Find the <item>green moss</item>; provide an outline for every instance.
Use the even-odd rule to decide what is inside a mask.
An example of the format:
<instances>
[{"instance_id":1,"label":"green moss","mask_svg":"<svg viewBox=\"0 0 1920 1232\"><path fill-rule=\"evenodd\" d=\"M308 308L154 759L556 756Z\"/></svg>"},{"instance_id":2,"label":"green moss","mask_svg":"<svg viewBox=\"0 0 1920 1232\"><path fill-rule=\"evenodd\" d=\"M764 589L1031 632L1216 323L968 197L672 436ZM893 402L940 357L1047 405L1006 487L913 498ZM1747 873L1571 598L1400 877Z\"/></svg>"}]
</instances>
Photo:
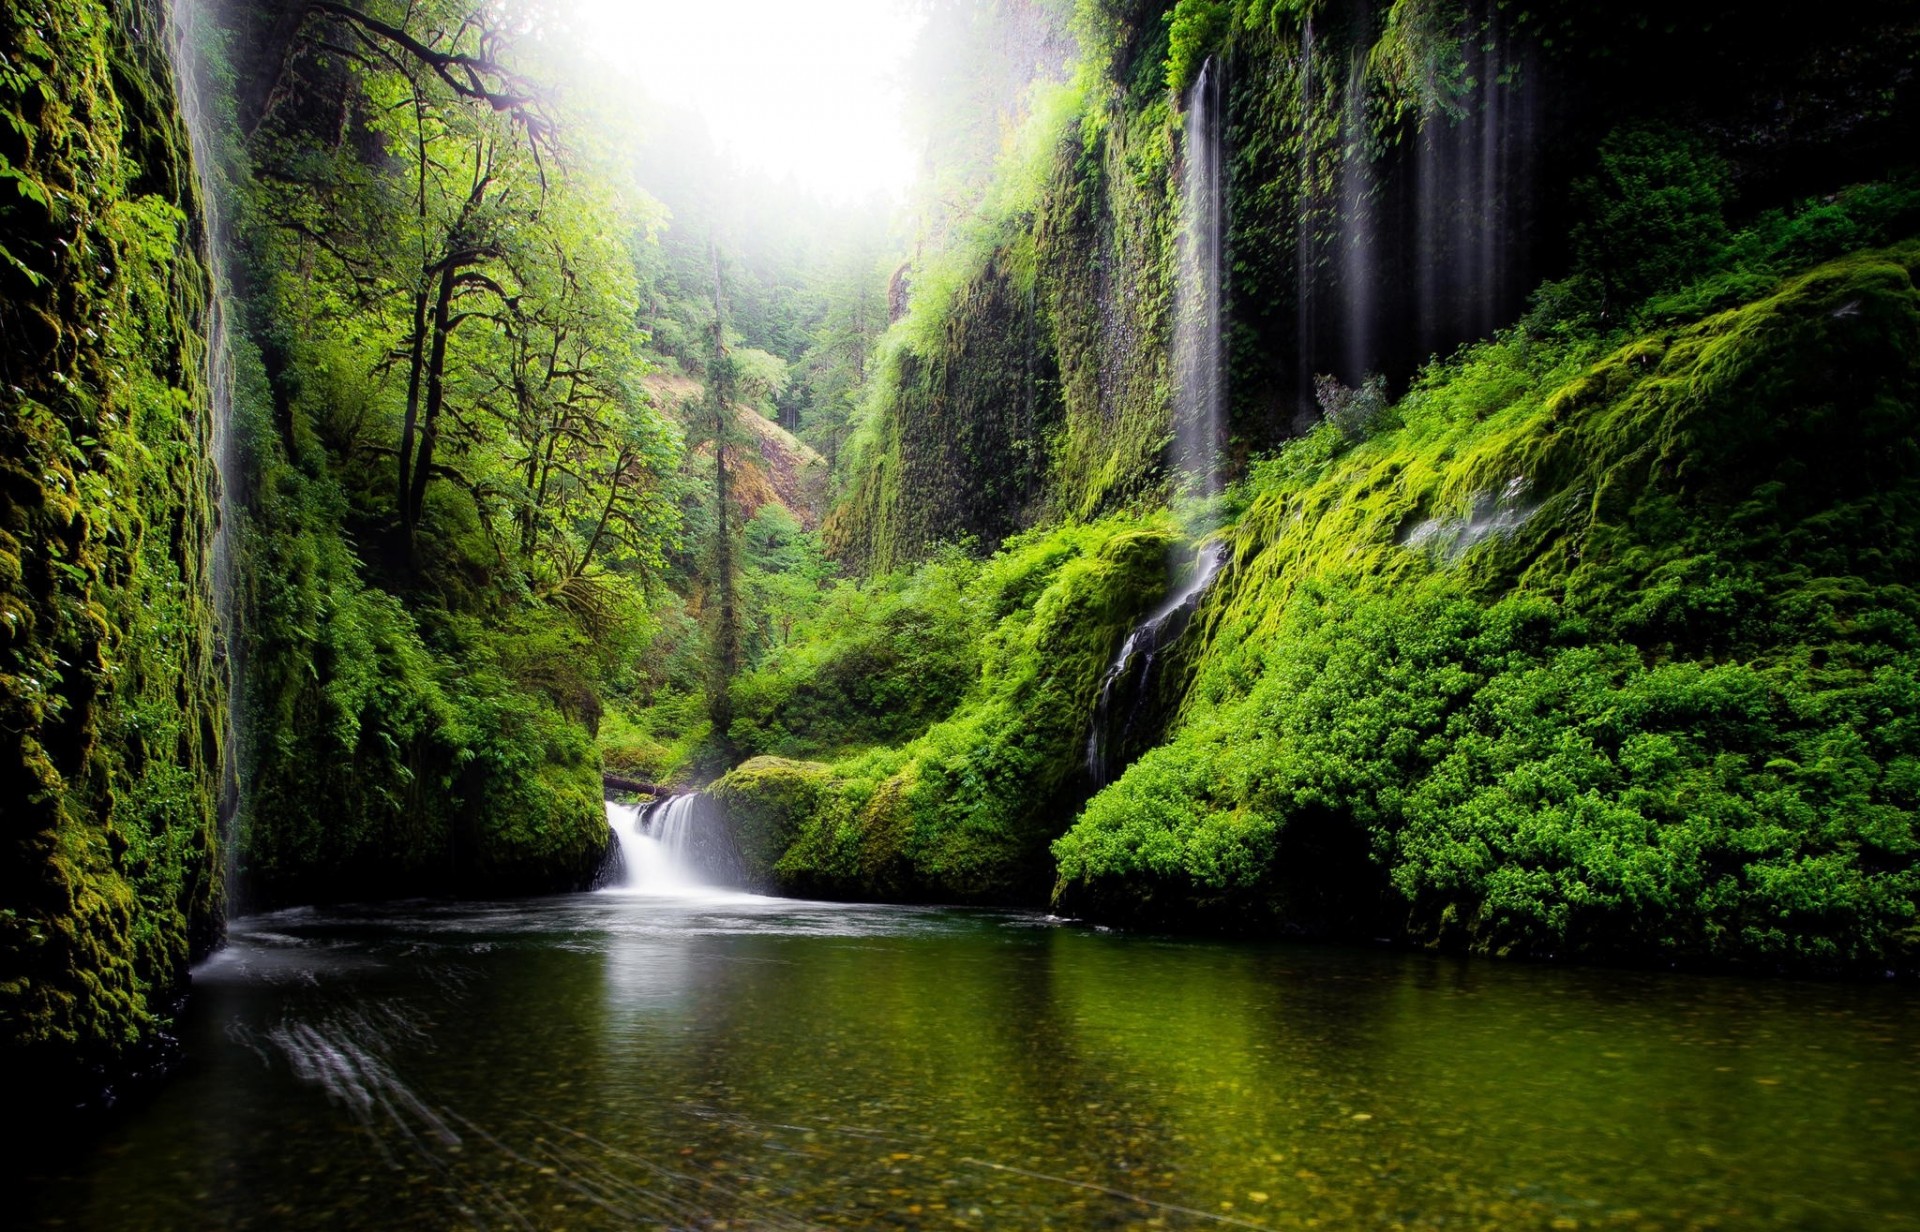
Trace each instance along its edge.
<instances>
[{"instance_id":1,"label":"green moss","mask_svg":"<svg viewBox=\"0 0 1920 1232\"><path fill-rule=\"evenodd\" d=\"M735 747L748 755L770 753L788 757L839 758L867 748L905 741L946 716L962 698L979 671L980 614L967 594L981 567L961 552L951 551L908 575L891 575L834 588L824 606L765 665L738 680L733 689L734 722L729 735Z\"/></svg>"},{"instance_id":2,"label":"green moss","mask_svg":"<svg viewBox=\"0 0 1920 1232\"><path fill-rule=\"evenodd\" d=\"M709 794L724 810L737 846L753 879L763 884L777 884L780 879L775 866L793 844L806 822L813 820L834 788L834 771L826 764L763 756L742 763L709 789Z\"/></svg>"},{"instance_id":3,"label":"green moss","mask_svg":"<svg viewBox=\"0 0 1920 1232\"><path fill-rule=\"evenodd\" d=\"M13 1098L30 1108L45 1099L70 1108L142 1063L159 1039L192 957L209 949L222 931L221 847L216 806L225 730L225 686L217 655L209 569L214 493L203 343L208 285L189 225L191 170L161 48L150 41L161 15L144 4L122 11L88 0L11 5L0 22L0 113L0 360L8 381L0 402L0 799L6 802L0 894L0 1009Z\"/></svg>"},{"instance_id":4,"label":"green moss","mask_svg":"<svg viewBox=\"0 0 1920 1232\"><path fill-rule=\"evenodd\" d=\"M984 627L981 673L953 713L901 747L879 749L826 766L761 758L736 770L713 787L754 851L751 860L788 891L835 896L996 900L1031 897L1043 886L1045 849L1084 788L1082 762L1087 722L1102 675L1129 627L1164 591L1174 536L1165 520L1116 519L1019 538L983 566L966 597Z\"/></svg>"},{"instance_id":5,"label":"green moss","mask_svg":"<svg viewBox=\"0 0 1920 1232\"><path fill-rule=\"evenodd\" d=\"M1324 430L1255 472L1251 505L1232 536L1233 562L1202 613L1207 642L1179 732L1099 796L1056 847L1063 903L1107 916L1340 931L1386 930L1497 953L1632 955L1870 968L1907 962L1920 891L1914 767L1920 760L1915 521L1919 516L1920 244L1858 254L1791 279L1760 300L1668 333L1634 338L1605 354L1510 336L1429 371L1396 409L1400 425L1345 451ZM1492 531L1476 543L1454 530L1476 516Z\"/></svg>"},{"instance_id":6,"label":"green moss","mask_svg":"<svg viewBox=\"0 0 1920 1232\"><path fill-rule=\"evenodd\" d=\"M1173 173L1174 116L1164 97L1137 108L1124 86L1088 67L1027 121L1019 163L1003 170L983 224L915 286L913 314L896 326L868 397L867 421L844 455L848 490L827 521L826 538L838 557L881 573L924 559L943 543L970 542L989 550L1018 531L1065 518L1083 520L1160 503L1169 492L1163 449L1172 432L1168 370L1176 188Z\"/></svg>"}]
</instances>

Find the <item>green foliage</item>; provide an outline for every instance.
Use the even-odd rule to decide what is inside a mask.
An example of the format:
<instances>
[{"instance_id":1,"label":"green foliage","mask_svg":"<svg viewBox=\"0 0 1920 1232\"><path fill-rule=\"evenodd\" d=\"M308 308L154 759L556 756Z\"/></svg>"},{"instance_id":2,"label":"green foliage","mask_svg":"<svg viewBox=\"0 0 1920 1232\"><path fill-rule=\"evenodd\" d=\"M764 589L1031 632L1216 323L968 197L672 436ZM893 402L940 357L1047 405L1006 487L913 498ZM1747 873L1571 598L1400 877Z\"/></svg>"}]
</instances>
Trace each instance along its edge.
<instances>
[{"instance_id":1,"label":"green foliage","mask_svg":"<svg viewBox=\"0 0 1920 1232\"><path fill-rule=\"evenodd\" d=\"M1385 378L1377 374L1369 374L1358 388L1346 387L1334 377L1324 374L1315 377L1314 383L1317 400L1324 419L1351 442L1363 439L1378 429L1386 412L1388 401Z\"/></svg>"},{"instance_id":2,"label":"green foliage","mask_svg":"<svg viewBox=\"0 0 1920 1232\"><path fill-rule=\"evenodd\" d=\"M1688 278L1710 261L1728 239L1725 210L1730 189L1728 166L1695 135L1670 125L1650 124L1617 128L1600 143L1596 173L1575 183L1573 192L1581 218L1571 235L1578 270L1599 283L1605 304L1633 305Z\"/></svg>"},{"instance_id":3,"label":"green foliage","mask_svg":"<svg viewBox=\"0 0 1920 1232\"><path fill-rule=\"evenodd\" d=\"M904 742L947 715L978 676L983 622L969 594L981 568L960 552L951 551L909 574L842 582L823 592L816 581L792 603L784 593L764 608L774 625L760 666L735 684L733 736L742 753L814 758L843 756L869 747ZM749 574L767 579L749 589L761 589L777 577L784 588L821 576L817 565L803 557L776 574L757 567Z\"/></svg>"},{"instance_id":4,"label":"green foliage","mask_svg":"<svg viewBox=\"0 0 1920 1232\"><path fill-rule=\"evenodd\" d=\"M1256 471L1229 570L1202 615L1208 641L1180 730L1098 797L1056 846L1062 903L1112 917L1343 931L1403 929L1418 939L1509 954L1639 955L1873 969L1907 960L1920 899L1916 604L1910 584L1920 567L1906 527L1920 511L1920 461L1912 442L1920 389L1920 249L1911 244L1826 265L1745 306L1669 334L1635 338L1596 361L1589 344L1501 338L1429 371L1399 407L1400 427L1346 450L1324 429ZM1425 548L1450 525L1452 551Z\"/></svg>"},{"instance_id":5,"label":"green foliage","mask_svg":"<svg viewBox=\"0 0 1920 1232\"><path fill-rule=\"evenodd\" d=\"M1653 297L1642 311L1655 321L1688 320L1733 307L1764 294L1786 273L1865 248L1889 244L1920 231L1920 181L1910 174L1900 178L1850 186L1830 196L1766 211L1733 234L1710 262L1689 272L1689 281L1675 290Z\"/></svg>"},{"instance_id":6,"label":"green foliage","mask_svg":"<svg viewBox=\"0 0 1920 1232\"><path fill-rule=\"evenodd\" d=\"M1088 716L1104 671L1133 620L1161 594L1174 538L1164 522L1117 518L1018 538L981 566L952 561L924 567L882 618L894 621L936 601L966 609L962 624L948 633L956 659L966 654L966 634L977 638L980 668L951 712L906 744L849 756L829 766L772 758L753 759L712 788L751 837L761 875L795 892L844 896L929 897L996 900L1031 895L1043 875L1045 845L1056 833L1078 774ZM804 686L837 706L851 686L845 666L833 662L833 650L850 663L864 655L900 653L874 637L871 624L849 628L816 663ZM948 701L888 663L886 687L923 690L922 714L937 713ZM828 739L845 739L848 727L885 718L854 713L851 721L835 712Z\"/></svg>"},{"instance_id":7,"label":"green foliage","mask_svg":"<svg viewBox=\"0 0 1920 1232\"><path fill-rule=\"evenodd\" d=\"M1166 59L1166 84L1174 94L1183 93L1196 77L1205 58L1214 51L1229 29L1234 6L1226 0L1181 0L1164 15L1170 31L1170 44Z\"/></svg>"},{"instance_id":8,"label":"green foliage","mask_svg":"<svg viewBox=\"0 0 1920 1232\"><path fill-rule=\"evenodd\" d=\"M652 635L645 576L663 567L679 524L672 483L683 454L680 435L645 397L636 242L658 222L652 203L621 198L614 164L551 91L520 89L537 50L506 36L499 13L454 1L312 14L274 34L292 43L258 56L239 8L194 31L195 69L218 146L211 168L238 252L233 404L243 671L237 870L254 905L399 893L560 889L587 884L607 840L593 737L604 703ZM471 56L477 78L449 79L430 70L426 53ZM405 27L426 54L361 19ZM339 53L356 39L393 54L362 58ZM474 96L504 84L521 102ZM262 90L258 74L290 74Z\"/></svg>"}]
</instances>

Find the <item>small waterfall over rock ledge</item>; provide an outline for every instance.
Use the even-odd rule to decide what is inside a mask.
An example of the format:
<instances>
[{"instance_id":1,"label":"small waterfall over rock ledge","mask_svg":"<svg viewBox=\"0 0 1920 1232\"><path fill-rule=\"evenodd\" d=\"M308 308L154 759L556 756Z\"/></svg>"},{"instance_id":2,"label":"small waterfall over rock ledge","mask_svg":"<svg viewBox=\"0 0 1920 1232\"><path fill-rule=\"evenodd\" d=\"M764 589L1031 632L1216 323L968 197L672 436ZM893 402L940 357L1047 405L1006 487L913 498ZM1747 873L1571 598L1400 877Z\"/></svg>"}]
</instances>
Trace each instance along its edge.
<instances>
[{"instance_id":1,"label":"small waterfall over rock ledge","mask_svg":"<svg viewBox=\"0 0 1920 1232\"><path fill-rule=\"evenodd\" d=\"M1185 633L1200 602L1212 584L1228 556L1223 544L1205 544L1196 555L1189 577L1154 612L1132 630L1102 680L1088 738L1086 764L1089 778L1096 789L1106 786L1158 732L1165 708L1155 693L1160 680L1157 670L1164 656Z\"/></svg>"},{"instance_id":2,"label":"small waterfall over rock ledge","mask_svg":"<svg viewBox=\"0 0 1920 1232\"><path fill-rule=\"evenodd\" d=\"M691 792L639 807L608 800L605 808L616 840L600 879L600 888L661 896L693 897L740 891L747 883L744 865L723 822L713 814L714 805L703 793Z\"/></svg>"}]
</instances>

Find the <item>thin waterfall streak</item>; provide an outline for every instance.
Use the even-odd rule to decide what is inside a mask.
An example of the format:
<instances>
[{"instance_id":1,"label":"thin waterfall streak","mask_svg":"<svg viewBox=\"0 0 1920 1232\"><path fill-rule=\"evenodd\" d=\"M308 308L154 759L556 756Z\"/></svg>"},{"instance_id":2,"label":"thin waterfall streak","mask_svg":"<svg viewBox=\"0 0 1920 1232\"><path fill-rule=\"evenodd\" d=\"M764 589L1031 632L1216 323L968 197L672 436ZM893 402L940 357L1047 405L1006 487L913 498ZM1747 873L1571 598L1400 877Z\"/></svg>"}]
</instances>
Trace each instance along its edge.
<instances>
[{"instance_id":1,"label":"thin waterfall streak","mask_svg":"<svg viewBox=\"0 0 1920 1232\"><path fill-rule=\"evenodd\" d=\"M1178 266L1175 296L1175 387L1174 418L1176 459L1185 489L1203 497L1220 492L1225 400L1225 370L1222 340L1222 261L1225 230L1224 171L1221 106L1223 99L1219 65L1209 58L1186 96Z\"/></svg>"},{"instance_id":2,"label":"thin waterfall streak","mask_svg":"<svg viewBox=\"0 0 1920 1232\"><path fill-rule=\"evenodd\" d=\"M207 390L207 442L214 473L214 524L206 569L214 603L216 658L227 687L220 802L222 833L220 875L229 903L233 901L237 871L237 836L230 831L240 812L240 743L244 684L239 636L240 616L235 561L239 464L232 429L234 373L229 342L230 248L214 121L203 86L207 79L197 50L207 39L199 24L207 18L202 0L173 0L167 5L164 40L183 123L187 128L210 286L203 379Z\"/></svg>"},{"instance_id":3,"label":"thin waterfall streak","mask_svg":"<svg viewBox=\"0 0 1920 1232\"><path fill-rule=\"evenodd\" d=\"M1340 219L1338 228L1344 360L1350 378L1357 386L1374 365L1374 206L1371 179L1372 172L1367 140L1365 59L1357 50L1350 63L1342 119L1342 154L1338 170Z\"/></svg>"},{"instance_id":4,"label":"thin waterfall streak","mask_svg":"<svg viewBox=\"0 0 1920 1232\"><path fill-rule=\"evenodd\" d=\"M1478 300L1475 324L1477 334L1485 336L1494 330L1503 281L1500 266L1505 184L1500 163L1503 144L1504 88L1499 80L1501 58L1495 31L1488 29L1481 52L1479 77L1483 85L1479 157L1481 226L1476 255L1478 270Z\"/></svg>"},{"instance_id":5,"label":"thin waterfall streak","mask_svg":"<svg viewBox=\"0 0 1920 1232\"><path fill-rule=\"evenodd\" d=\"M1142 719L1150 719L1154 710L1155 667L1163 652L1182 637L1227 557L1218 544L1201 548L1187 582L1167 597L1163 604L1131 631L1101 681L1090 727L1086 753L1086 772L1096 790L1107 785L1114 776L1116 752L1123 761L1133 749Z\"/></svg>"},{"instance_id":6,"label":"thin waterfall streak","mask_svg":"<svg viewBox=\"0 0 1920 1232\"><path fill-rule=\"evenodd\" d=\"M1291 427L1296 434L1305 434L1317 419L1311 361L1316 333L1316 311L1314 247L1314 221L1318 149L1311 136L1303 136L1299 193L1295 206L1295 242L1294 265L1295 299L1295 407ZM1313 130L1315 118L1315 30L1310 13L1302 20L1299 71L1302 116L1307 134Z\"/></svg>"}]
</instances>

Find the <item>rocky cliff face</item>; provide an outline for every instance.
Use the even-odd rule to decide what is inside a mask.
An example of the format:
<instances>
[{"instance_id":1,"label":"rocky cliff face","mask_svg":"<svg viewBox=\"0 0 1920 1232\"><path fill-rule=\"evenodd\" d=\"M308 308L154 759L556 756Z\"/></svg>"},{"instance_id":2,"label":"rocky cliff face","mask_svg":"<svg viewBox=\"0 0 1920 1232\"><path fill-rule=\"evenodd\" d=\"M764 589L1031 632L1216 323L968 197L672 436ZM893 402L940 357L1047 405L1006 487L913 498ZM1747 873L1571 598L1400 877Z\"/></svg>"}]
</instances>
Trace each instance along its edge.
<instances>
[{"instance_id":1,"label":"rocky cliff face","mask_svg":"<svg viewBox=\"0 0 1920 1232\"><path fill-rule=\"evenodd\" d=\"M209 299L189 152L167 66L162 16L153 3L34 0L0 14L0 112L0 371L0 1004L12 1102L84 1102L153 1056L191 958L214 945L223 930L218 813L226 708L210 567L217 503L204 343Z\"/></svg>"},{"instance_id":2,"label":"rocky cliff face","mask_svg":"<svg viewBox=\"0 0 1920 1232\"><path fill-rule=\"evenodd\" d=\"M971 536L989 548L1012 532L1062 516L1083 518L1156 501L1175 485L1175 373L1171 369L1186 119L1202 66L1212 63L1225 164L1225 339L1231 466L1299 434L1320 419L1316 375L1358 388L1375 375L1396 395L1422 363L1515 322L1543 281L1610 264L1609 310L1625 311L1656 275L1630 259L1649 240L1595 214L1594 189L1608 187L1605 151L1643 144L1714 167L1713 204L1745 215L1876 176L1907 159L1920 102L1913 66L1920 30L1909 5L1867 3L1838 20L1811 4L1655 6L1426 0L1265 3L1187 0L1088 6L1078 33L1089 65L1031 120L1032 157L1001 170L1015 181L950 266L912 280L914 304L888 355L865 432L855 440L847 499L827 524L829 540L847 559L883 568L922 557L937 543ZM1641 223L1687 227L1687 202L1664 197Z\"/></svg>"}]
</instances>

